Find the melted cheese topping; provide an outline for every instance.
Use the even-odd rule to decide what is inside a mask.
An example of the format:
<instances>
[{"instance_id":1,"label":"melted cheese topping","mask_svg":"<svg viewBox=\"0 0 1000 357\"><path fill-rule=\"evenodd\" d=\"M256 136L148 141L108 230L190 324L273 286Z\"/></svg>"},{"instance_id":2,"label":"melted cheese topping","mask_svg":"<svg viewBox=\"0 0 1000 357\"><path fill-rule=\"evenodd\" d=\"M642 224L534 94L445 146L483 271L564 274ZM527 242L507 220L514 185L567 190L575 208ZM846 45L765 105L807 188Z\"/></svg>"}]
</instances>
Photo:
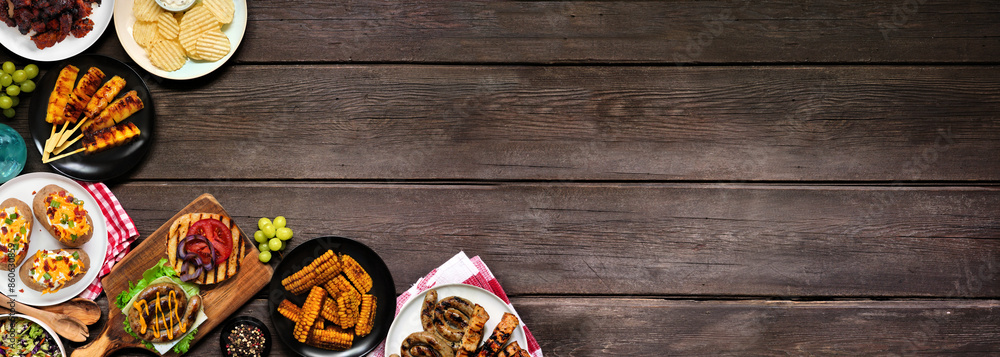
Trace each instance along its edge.
<instances>
[{"instance_id":1,"label":"melted cheese topping","mask_svg":"<svg viewBox=\"0 0 1000 357\"><path fill-rule=\"evenodd\" d=\"M91 230L87 218L87 212L83 207L83 201L75 198L64 190L48 194L44 201L46 205L46 214L53 231L56 233L56 238L65 242L74 242Z\"/></svg>"},{"instance_id":2,"label":"melted cheese topping","mask_svg":"<svg viewBox=\"0 0 1000 357\"><path fill-rule=\"evenodd\" d=\"M42 249L36 252L32 267L29 271L29 275L32 279L45 287L42 293L54 293L60 290L64 286L66 282L83 273L82 261L78 252L60 251L50 251Z\"/></svg>"},{"instance_id":3,"label":"melted cheese topping","mask_svg":"<svg viewBox=\"0 0 1000 357\"><path fill-rule=\"evenodd\" d=\"M0 212L0 244L0 252L2 252L2 257L0 257L0 262L7 262L8 258L15 259L20 254L27 249L28 244L27 235L31 228L31 221L14 207L8 207Z\"/></svg>"}]
</instances>

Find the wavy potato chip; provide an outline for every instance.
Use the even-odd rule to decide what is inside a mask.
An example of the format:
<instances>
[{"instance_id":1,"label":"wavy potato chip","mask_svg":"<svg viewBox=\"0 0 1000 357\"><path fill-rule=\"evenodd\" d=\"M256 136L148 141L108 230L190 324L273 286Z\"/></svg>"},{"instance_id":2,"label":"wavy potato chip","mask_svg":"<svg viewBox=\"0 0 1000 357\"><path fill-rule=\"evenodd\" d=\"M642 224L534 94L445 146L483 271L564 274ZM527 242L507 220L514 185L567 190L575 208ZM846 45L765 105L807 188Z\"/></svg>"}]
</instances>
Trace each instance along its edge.
<instances>
[{"instance_id":1,"label":"wavy potato chip","mask_svg":"<svg viewBox=\"0 0 1000 357\"><path fill-rule=\"evenodd\" d=\"M174 71L180 69L186 63L186 58L184 50L177 40L168 40L162 39L153 43L150 47L148 52L151 63L155 66L166 71Z\"/></svg>"},{"instance_id":2,"label":"wavy potato chip","mask_svg":"<svg viewBox=\"0 0 1000 357\"><path fill-rule=\"evenodd\" d=\"M147 48L155 41L160 38L160 36L157 30L157 22L136 21L133 26L132 31L133 38L141 47Z\"/></svg>"},{"instance_id":3,"label":"wavy potato chip","mask_svg":"<svg viewBox=\"0 0 1000 357\"><path fill-rule=\"evenodd\" d=\"M216 18L220 22L224 24L232 23L235 12L235 4L233 0L203 0L204 5Z\"/></svg>"},{"instance_id":4,"label":"wavy potato chip","mask_svg":"<svg viewBox=\"0 0 1000 357\"><path fill-rule=\"evenodd\" d=\"M157 21L158 27L158 32L161 37L165 39L176 39L180 30L178 20L174 16L174 15L168 12L163 12L159 17Z\"/></svg>"},{"instance_id":5,"label":"wavy potato chip","mask_svg":"<svg viewBox=\"0 0 1000 357\"><path fill-rule=\"evenodd\" d=\"M198 57L210 61L216 61L220 60L228 54L231 46L229 38L219 29L206 31L198 40L195 47Z\"/></svg>"},{"instance_id":6,"label":"wavy potato chip","mask_svg":"<svg viewBox=\"0 0 1000 357\"><path fill-rule=\"evenodd\" d=\"M160 6L156 4L155 0L135 0L133 4L133 13L138 21L156 22L161 13L167 12L160 7Z\"/></svg>"},{"instance_id":7,"label":"wavy potato chip","mask_svg":"<svg viewBox=\"0 0 1000 357\"><path fill-rule=\"evenodd\" d=\"M196 53L195 47L198 39L206 32L213 29L218 29L220 25L218 21L210 11L202 5L196 5L186 12L179 23L180 30L179 35L180 44L189 55Z\"/></svg>"}]
</instances>

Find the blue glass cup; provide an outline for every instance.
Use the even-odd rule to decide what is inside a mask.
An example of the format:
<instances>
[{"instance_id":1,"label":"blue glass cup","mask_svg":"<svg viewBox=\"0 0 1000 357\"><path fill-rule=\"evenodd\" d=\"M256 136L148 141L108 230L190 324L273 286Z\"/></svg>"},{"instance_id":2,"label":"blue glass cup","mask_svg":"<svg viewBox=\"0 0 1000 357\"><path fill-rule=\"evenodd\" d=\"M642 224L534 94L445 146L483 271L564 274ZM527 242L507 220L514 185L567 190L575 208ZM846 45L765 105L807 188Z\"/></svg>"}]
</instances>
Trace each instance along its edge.
<instances>
[{"instance_id":1,"label":"blue glass cup","mask_svg":"<svg viewBox=\"0 0 1000 357\"><path fill-rule=\"evenodd\" d=\"M26 163L27 149L24 139L18 132L6 124L0 123L0 183L8 181L18 175L23 169Z\"/></svg>"}]
</instances>

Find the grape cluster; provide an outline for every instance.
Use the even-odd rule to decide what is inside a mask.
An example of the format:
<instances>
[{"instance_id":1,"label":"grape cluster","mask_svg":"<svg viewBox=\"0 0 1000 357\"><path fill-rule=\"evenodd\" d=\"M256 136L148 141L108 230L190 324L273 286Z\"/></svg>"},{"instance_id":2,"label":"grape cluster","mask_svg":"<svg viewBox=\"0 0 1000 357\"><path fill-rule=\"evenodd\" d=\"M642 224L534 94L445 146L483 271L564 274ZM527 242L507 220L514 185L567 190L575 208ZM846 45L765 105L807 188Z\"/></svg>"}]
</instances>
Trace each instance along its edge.
<instances>
[{"instance_id":1,"label":"grape cluster","mask_svg":"<svg viewBox=\"0 0 1000 357\"><path fill-rule=\"evenodd\" d=\"M264 263L268 263L272 256L272 251L277 252L284 250L287 245L286 241L292 238L293 232L290 228L286 227L286 218L282 216L277 216L273 221L266 217L260 218L258 222L258 226L259 230L255 232L254 237L255 241L259 244L259 260Z\"/></svg>"},{"instance_id":2,"label":"grape cluster","mask_svg":"<svg viewBox=\"0 0 1000 357\"><path fill-rule=\"evenodd\" d=\"M18 70L12 61L7 61L2 64L0 75L0 107L4 116L8 118L14 117L15 113L15 108L19 103L19 94L24 93L32 93L37 86L33 80L39 73L39 69L37 65L33 64L29 64Z\"/></svg>"}]
</instances>

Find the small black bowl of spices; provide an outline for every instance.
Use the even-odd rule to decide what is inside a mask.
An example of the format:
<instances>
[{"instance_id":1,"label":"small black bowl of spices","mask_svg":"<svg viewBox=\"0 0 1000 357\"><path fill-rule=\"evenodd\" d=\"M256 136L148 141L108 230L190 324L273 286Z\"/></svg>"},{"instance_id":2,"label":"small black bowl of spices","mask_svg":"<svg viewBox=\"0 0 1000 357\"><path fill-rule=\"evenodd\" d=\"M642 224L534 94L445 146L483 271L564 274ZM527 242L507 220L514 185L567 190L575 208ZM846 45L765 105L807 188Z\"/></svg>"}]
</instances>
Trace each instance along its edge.
<instances>
[{"instance_id":1,"label":"small black bowl of spices","mask_svg":"<svg viewBox=\"0 0 1000 357\"><path fill-rule=\"evenodd\" d=\"M271 348L271 336L267 327L259 320L250 316L240 316L229 319L225 322L221 330L220 339L220 345L224 356L233 357L263 357L269 355Z\"/></svg>"}]
</instances>

